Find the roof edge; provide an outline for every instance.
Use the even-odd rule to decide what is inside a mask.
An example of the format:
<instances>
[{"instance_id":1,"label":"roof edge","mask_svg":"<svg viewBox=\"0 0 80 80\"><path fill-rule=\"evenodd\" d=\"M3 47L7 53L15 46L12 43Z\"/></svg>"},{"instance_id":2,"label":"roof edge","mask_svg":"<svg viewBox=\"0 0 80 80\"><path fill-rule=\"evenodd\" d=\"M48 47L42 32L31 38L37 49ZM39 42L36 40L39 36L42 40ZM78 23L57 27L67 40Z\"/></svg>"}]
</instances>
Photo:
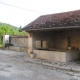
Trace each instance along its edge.
<instances>
[{"instance_id":1,"label":"roof edge","mask_svg":"<svg viewBox=\"0 0 80 80\"><path fill-rule=\"evenodd\" d=\"M51 30L64 29L71 29L75 28L73 29L80 28L80 26L67 26L65 27L60 27L48 28L43 28L37 29L33 29L21 30L24 31L40 31L47 30Z\"/></svg>"}]
</instances>

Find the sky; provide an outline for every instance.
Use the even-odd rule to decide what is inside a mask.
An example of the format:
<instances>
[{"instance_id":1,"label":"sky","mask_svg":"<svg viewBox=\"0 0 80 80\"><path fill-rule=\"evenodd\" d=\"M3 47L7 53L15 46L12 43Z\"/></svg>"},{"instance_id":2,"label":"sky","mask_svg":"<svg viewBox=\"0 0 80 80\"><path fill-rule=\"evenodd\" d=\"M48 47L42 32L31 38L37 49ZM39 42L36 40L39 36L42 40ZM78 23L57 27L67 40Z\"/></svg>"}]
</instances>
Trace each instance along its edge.
<instances>
[{"instance_id":1,"label":"sky","mask_svg":"<svg viewBox=\"0 0 80 80\"><path fill-rule=\"evenodd\" d=\"M75 10L79 10L80 8L80 0L0 0L0 22L7 23L18 27L22 26L23 27L25 26L37 18L42 15L53 14L63 12L71 11ZM15 6L17 7L12 7ZM7 4L9 5L6 5Z\"/></svg>"}]
</instances>

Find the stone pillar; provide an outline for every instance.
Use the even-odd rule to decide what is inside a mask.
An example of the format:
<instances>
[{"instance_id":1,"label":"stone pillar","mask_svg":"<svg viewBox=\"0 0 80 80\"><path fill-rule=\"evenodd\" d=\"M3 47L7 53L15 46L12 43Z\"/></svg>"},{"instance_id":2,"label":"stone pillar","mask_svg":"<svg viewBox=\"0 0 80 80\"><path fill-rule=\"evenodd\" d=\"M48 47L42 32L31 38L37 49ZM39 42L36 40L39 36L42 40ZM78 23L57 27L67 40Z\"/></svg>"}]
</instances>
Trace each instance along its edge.
<instances>
[{"instance_id":1,"label":"stone pillar","mask_svg":"<svg viewBox=\"0 0 80 80\"><path fill-rule=\"evenodd\" d=\"M28 54L30 57L30 52L33 52L33 44L34 46L33 41L33 34L29 32L28 33Z\"/></svg>"},{"instance_id":2,"label":"stone pillar","mask_svg":"<svg viewBox=\"0 0 80 80\"><path fill-rule=\"evenodd\" d=\"M3 35L3 48L5 48L5 44L9 44L9 35Z\"/></svg>"}]
</instances>

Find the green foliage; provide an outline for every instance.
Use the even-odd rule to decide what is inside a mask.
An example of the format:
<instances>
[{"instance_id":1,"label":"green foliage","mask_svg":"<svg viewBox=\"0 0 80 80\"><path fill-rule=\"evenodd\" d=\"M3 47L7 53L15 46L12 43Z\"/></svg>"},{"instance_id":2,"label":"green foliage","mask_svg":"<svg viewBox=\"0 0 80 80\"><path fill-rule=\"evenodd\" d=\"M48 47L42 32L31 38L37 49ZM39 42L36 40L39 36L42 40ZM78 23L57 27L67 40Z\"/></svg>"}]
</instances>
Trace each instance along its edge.
<instances>
[{"instance_id":1,"label":"green foliage","mask_svg":"<svg viewBox=\"0 0 80 80\"><path fill-rule=\"evenodd\" d=\"M9 24L3 23L0 22L0 47L2 42L1 39L1 37L6 34L14 36L26 36L26 32L25 31L19 32L19 28L16 27ZM21 29L21 26L20 27Z\"/></svg>"},{"instance_id":2,"label":"green foliage","mask_svg":"<svg viewBox=\"0 0 80 80\"><path fill-rule=\"evenodd\" d=\"M22 31L23 32L19 32L19 28L16 27L9 24L3 23L0 22L0 37L1 37L5 34L11 35L15 35L18 36L16 35L21 36L19 35L23 36L26 36L26 32ZM20 27L21 29L21 26Z\"/></svg>"},{"instance_id":3,"label":"green foliage","mask_svg":"<svg viewBox=\"0 0 80 80\"><path fill-rule=\"evenodd\" d=\"M2 44L0 44L0 49L2 46Z\"/></svg>"}]
</instances>

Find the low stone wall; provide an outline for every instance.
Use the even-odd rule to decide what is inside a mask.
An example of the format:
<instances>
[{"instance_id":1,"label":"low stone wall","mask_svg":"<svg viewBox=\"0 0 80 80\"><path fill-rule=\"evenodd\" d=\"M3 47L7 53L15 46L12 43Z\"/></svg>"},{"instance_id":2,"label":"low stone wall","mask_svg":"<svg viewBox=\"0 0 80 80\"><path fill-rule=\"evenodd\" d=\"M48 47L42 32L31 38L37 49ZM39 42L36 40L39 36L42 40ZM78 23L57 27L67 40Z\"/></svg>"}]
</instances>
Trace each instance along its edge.
<instances>
[{"instance_id":1,"label":"low stone wall","mask_svg":"<svg viewBox=\"0 0 80 80\"><path fill-rule=\"evenodd\" d=\"M74 60L79 59L80 55L80 51L53 51L39 50L33 50L34 53L36 58L44 59L56 61L64 62L68 62Z\"/></svg>"},{"instance_id":2,"label":"low stone wall","mask_svg":"<svg viewBox=\"0 0 80 80\"><path fill-rule=\"evenodd\" d=\"M10 44L13 44L13 46L28 46L28 37L26 36L10 36Z\"/></svg>"},{"instance_id":3,"label":"low stone wall","mask_svg":"<svg viewBox=\"0 0 80 80\"><path fill-rule=\"evenodd\" d=\"M10 50L22 52L26 52L27 54L27 47L17 46L8 46L10 47L6 47L5 49Z\"/></svg>"},{"instance_id":4,"label":"low stone wall","mask_svg":"<svg viewBox=\"0 0 80 80\"><path fill-rule=\"evenodd\" d=\"M26 36L10 36L10 45L9 45L4 49L17 51L23 52L26 52L27 54L28 48L28 37Z\"/></svg>"},{"instance_id":5,"label":"low stone wall","mask_svg":"<svg viewBox=\"0 0 80 80\"><path fill-rule=\"evenodd\" d=\"M80 51L78 50L74 50L72 51L67 51L66 54L66 62L72 61L75 60L80 59Z\"/></svg>"}]
</instances>

